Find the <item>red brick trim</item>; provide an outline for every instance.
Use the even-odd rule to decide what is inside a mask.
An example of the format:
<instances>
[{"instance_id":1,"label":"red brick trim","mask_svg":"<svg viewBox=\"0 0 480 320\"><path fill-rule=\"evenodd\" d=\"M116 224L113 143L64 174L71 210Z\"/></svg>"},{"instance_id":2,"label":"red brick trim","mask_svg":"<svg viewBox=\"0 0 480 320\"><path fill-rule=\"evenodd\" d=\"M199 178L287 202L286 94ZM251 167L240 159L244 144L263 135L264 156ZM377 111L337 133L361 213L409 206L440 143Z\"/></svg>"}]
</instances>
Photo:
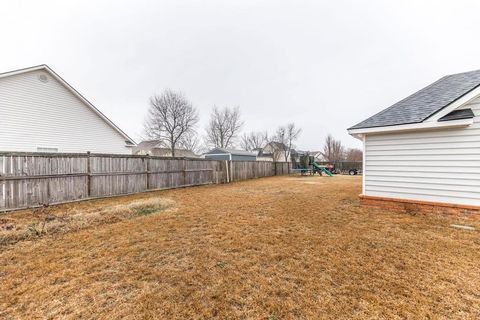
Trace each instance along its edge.
<instances>
[{"instance_id":1,"label":"red brick trim","mask_svg":"<svg viewBox=\"0 0 480 320\"><path fill-rule=\"evenodd\" d=\"M363 195L359 195L362 205L386 209L405 213L414 214L418 213L423 214L438 214L443 215L465 217L472 218L476 220L480 220L480 206L453 204L440 202L426 201L407 199L400 199Z\"/></svg>"}]
</instances>

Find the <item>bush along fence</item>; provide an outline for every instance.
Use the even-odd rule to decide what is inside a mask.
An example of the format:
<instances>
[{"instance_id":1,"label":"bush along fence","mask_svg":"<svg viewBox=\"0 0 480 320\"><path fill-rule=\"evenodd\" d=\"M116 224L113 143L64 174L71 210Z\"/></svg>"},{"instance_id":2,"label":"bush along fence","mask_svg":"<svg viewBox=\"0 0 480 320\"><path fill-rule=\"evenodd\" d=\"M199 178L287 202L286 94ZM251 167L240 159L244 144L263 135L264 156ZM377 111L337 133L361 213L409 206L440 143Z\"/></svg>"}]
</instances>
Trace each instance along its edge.
<instances>
[{"instance_id":1,"label":"bush along fence","mask_svg":"<svg viewBox=\"0 0 480 320\"><path fill-rule=\"evenodd\" d=\"M38 206L42 204L55 204L90 199L137 193L146 191L199 185L227 183L262 177L288 174L290 170L288 163L276 162L236 161L222 161L191 158L172 158L141 156L97 154L83 154L7 153L0 153L0 211L5 211Z\"/></svg>"}]
</instances>

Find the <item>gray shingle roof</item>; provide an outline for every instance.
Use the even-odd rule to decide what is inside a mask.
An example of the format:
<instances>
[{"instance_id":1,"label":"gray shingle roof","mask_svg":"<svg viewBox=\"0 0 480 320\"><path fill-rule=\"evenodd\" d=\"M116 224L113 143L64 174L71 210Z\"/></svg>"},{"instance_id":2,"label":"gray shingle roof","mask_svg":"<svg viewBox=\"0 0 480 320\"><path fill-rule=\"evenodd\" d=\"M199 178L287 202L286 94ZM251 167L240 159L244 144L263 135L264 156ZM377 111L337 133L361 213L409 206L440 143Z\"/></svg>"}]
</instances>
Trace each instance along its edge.
<instances>
[{"instance_id":1,"label":"gray shingle roof","mask_svg":"<svg viewBox=\"0 0 480 320\"><path fill-rule=\"evenodd\" d=\"M222 153L235 155L250 156L254 156L258 155L254 152L251 152L242 150L238 150L221 148L215 148L204 154L213 154Z\"/></svg>"},{"instance_id":2,"label":"gray shingle roof","mask_svg":"<svg viewBox=\"0 0 480 320\"><path fill-rule=\"evenodd\" d=\"M480 85L480 70L450 75L444 77L382 111L348 129L355 129L408 124L422 122L434 114Z\"/></svg>"}]
</instances>

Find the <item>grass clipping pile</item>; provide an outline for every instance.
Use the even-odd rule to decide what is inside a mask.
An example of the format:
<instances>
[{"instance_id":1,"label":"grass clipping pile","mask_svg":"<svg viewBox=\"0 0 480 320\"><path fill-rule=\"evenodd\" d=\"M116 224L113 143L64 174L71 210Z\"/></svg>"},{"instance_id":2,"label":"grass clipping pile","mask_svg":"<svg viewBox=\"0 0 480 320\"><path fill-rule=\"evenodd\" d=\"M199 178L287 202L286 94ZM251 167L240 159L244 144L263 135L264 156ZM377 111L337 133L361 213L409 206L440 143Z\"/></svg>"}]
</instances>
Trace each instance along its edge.
<instances>
[{"instance_id":1,"label":"grass clipping pile","mask_svg":"<svg viewBox=\"0 0 480 320\"><path fill-rule=\"evenodd\" d=\"M154 198L137 200L130 203L108 206L100 210L96 208L80 210L76 209L59 212L54 213L53 207L46 205L31 211L26 217L24 216L20 219L15 219L15 217L4 218L0 218L0 245L12 244L22 240L36 238L48 234L64 233L77 230L108 223L113 223L134 218L158 213L175 207L175 203L172 199Z\"/></svg>"}]
</instances>

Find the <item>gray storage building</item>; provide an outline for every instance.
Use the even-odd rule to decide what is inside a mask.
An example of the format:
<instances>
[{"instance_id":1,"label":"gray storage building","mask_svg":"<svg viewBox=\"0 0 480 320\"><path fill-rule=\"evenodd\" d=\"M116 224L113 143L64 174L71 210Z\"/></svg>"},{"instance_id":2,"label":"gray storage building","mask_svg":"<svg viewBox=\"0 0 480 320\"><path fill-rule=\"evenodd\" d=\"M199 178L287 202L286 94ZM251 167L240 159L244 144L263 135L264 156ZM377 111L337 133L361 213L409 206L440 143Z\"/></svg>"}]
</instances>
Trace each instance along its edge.
<instances>
[{"instance_id":1,"label":"gray storage building","mask_svg":"<svg viewBox=\"0 0 480 320\"><path fill-rule=\"evenodd\" d=\"M240 150L236 150L220 148L215 148L204 154L205 159L218 160L222 160L245 161L256 161L257 154L253 152L246 151Z\"/></svg>"}]
</instances>

